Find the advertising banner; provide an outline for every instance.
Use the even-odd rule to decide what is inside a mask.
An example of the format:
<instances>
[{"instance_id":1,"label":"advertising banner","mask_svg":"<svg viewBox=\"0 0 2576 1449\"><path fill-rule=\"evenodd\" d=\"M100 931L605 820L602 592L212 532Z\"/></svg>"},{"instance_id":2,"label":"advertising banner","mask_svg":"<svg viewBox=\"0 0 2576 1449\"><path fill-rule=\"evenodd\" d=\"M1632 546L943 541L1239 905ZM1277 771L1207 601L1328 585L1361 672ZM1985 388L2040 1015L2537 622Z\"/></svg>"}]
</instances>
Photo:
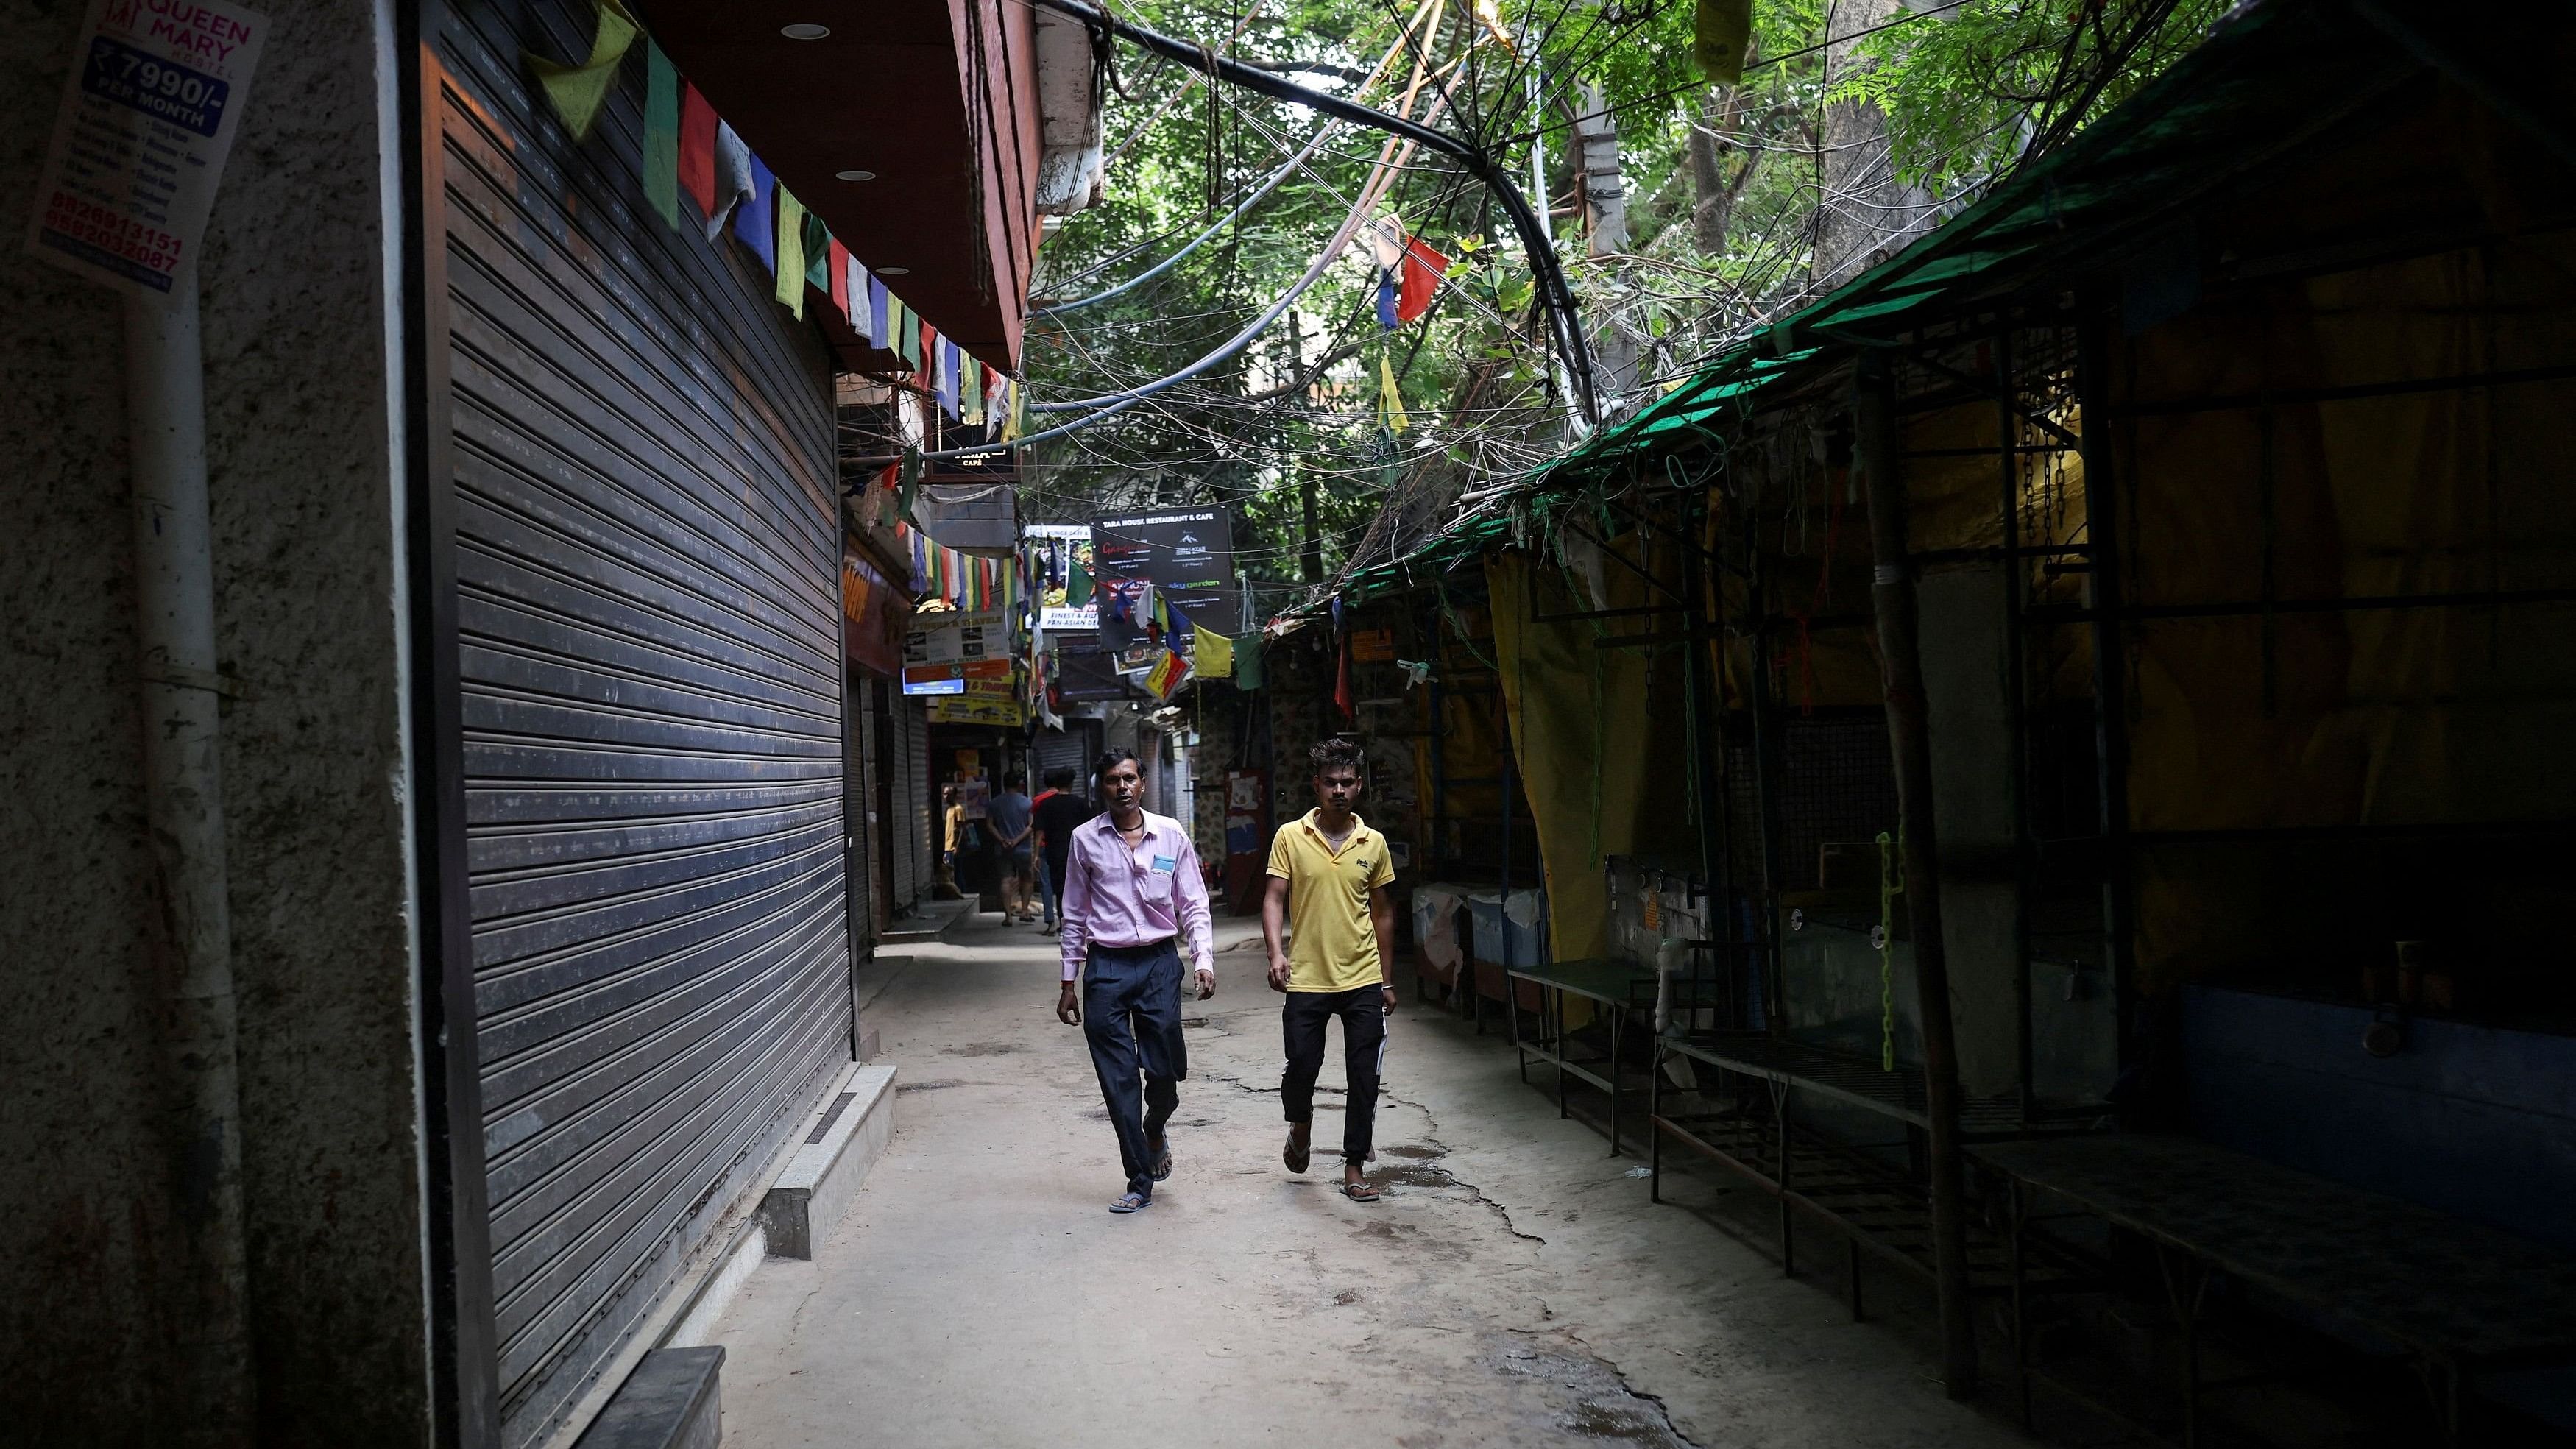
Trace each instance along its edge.
<instances>
[{"instance_id":1,"label":"advertising banner","mask_svg":"<svg viewBox=\"0 0 2576 1449\"><path fill-rule=\"evenodd\" d=\"M904 645L904 662L907 666L993 659L1007 660L1011 657L1010 632L1002 610L962 611L944 610L915 613Z\"/></svg>"},{"instance_id":2,"label":"advertising banner","mask_svg":"<svg viewBox=\"0 0 2576 1449\"><path fill-rule=\"evenodd\" d=\"M1238 604L1231 547L1231 510L1218 506L1135 513L1098 519L1092 526L1093 548L1103 604L1111 600L1112 581L1142 582L1160 596L1175 622L1176 646L1185 648L1191 622L1230 636L1238 631ZM1100 625L1105 645L1123 647L1143 631L1141 617L1130 630L1125 621L1104 615Z\"/></svg>"},{"instance_id":3,"label":"advertising banner","mask_svg":"<svg viewBox=\"0 0 2576 1449\"><path fill-rule=\"evenodd\" d=\"M212 0L175 4L139 0L93 0L79 40L36 197L26 248L31 254L132 294L163 299L194 262L269 22L254 12Z\"/></svg>"},{"instance_id":4,"label":"advertising banner","mask_svg":"<svg viewBox=\"0 0 2576 1449\"><path fill-rule=\"evenodd\" d=\"M926 706L929 723L980 725L1017 729L1028 723L1027 707L1018 699L968 695L931 699Z\"/></svg>"},{"instance_id":5,"label":"advertising banner","mask_svg":"<svg viewBox=\"0 0 2576 1449\"><path fill-rule=\"evenodd\" d=\"M1068 585L1091 578L1094 559L1091 528L1086 525L1031 525L1023 529L1029 555L1040 563L1040 628L1047 634L1072 632L1089 633L1097 629L1097 610L1088 588L1080 599L1068 598Z\"/></svg>"}]
</instances>

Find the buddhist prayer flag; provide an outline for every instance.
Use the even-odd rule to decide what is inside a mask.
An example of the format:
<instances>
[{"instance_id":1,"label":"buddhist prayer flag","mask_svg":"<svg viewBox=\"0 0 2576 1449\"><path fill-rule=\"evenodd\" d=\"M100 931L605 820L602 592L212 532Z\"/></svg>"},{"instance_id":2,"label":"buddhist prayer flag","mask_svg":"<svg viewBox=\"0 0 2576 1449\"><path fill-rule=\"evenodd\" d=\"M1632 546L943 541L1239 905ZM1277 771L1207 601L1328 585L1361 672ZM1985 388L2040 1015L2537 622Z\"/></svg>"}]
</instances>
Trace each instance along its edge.
<instances>
[{"instance_id":1,"label":"buddhist prayer flag","mask_svg":"<svg viewBox=\"0 0 2576 1449\"><path fill-rule=\"evenodd\" d=\"M1200 625L1193 624L1193 635L1191 659L1194 672L1205 678L1229 678L1234 674L1233 641L1227 636L1216 633Z\"/></svg>"},{"instance_id":2,"label":"buddhist prayer flag","mask_svg":"<svg viewBox=\"0 0 2576 1449\"><path fill-rule=\"evenodd\" d=\"M729 125L718 119L716 123L714 154L714 206L707 212L704 236L711 244L723 233L728 220L751 204L759 195L755 183L756 165L747 145Z\"/></svg>"},{"instance_id":3,"label":"buddhist prayer flag","mask_svg":"<svg viewBox=\"0 0 2576 1449\"><path fill-rule=\"evenodd\" d=\"M809 210L803 213L802 222L803 253L806 263L804 274L805 284L828 297L834 292L830 259L833 242L827 226Z\"/></svg>"},{"instance_id":4,"label":"buddhist prayer flag","mask_svg":"<svg viewBox=\"0 0 2576 1449\"><path fill-rule=\"evenodd\" d=\"M793 315L801 320L806 286L804 254L804 209L782 184L774 187L777 210L777 227L774 256L775 276L774 294L777 301L788 307Z\"/></svg>"},{"instance_id":5,"label":"buddhist prayer flag","mask_svg":"<svg viewBox=\"0 0 2576 1449\"><path fill-rule=\"evenodd\" d=\"M669 227L679 227L680 81L675 66L664 52L648 38L643 177L648 200Z\"/></svg>"},{"instance_id":6,"label":"buddhist prayer flag","mask_svg":"<svg viewBox=\"0 0 2576 1449\"><path fill-rule=\"evenodd\" d=\"M867 302L868 320L862 327L872 345L882 349L887 348L891 337L890 314L892 299L884 284L870 274L867 278Z\"/></svg>"},{"instance_id":7,"label":"buddhist prayer flag","mask_svg":"<svg viewBox=\"0 0 2576 1449\"><path fill-rule=\"evenodd\" d=\"M717 210L717 177L716 158L719 121L710 104L694 86L683 82L678 124L677 159L679 188L695 201L702 217L713 218Z\"/></svg>"},{"instance_id":8,"label":"buddhist prayer flag","mask_svg":"<svg viewBox=\"0 0 2576 1449\"><path fill-rule=\"evenodd\" d=\"M522 54L574 141L586 140L603 105L620 62L642 30L620 0L595 0L595 32L588 59L578 64L567 64L528 51Z\"/></svg>"},{"instance_id":9,"label":"buddhist prayer flag","mask_svg":"<svg viewBox=\"0 0 2576 1449\"><path fill-rule=\"evenodd\" d=\"M1147 674L1144 687L1158 700L1167 700L1191 674L1190 662L1179 654L1167 648L1162 657Z\"/></svg>"},{"instance_id":10,"label":"buddhist prayer flag","mask_svg":"<svg viewBox=\"0 0 2576 1449\"><path fill-rule=\"evenodd\" d=\"M1450 264L1450 259L1433 249L1417 236L1408 240L1401 266L1401 279L1395 313L1400 322L1409 323L1418 319L1427 311Z\"/></svg>"},{"instance_id":11,"label":"buddhist prayer flag","mask_svg":"<svg viewBox=\"0 0 2576 1449\"><path fill-rule=\"evenodd\" d=\"M777 242L773 225L773 195L776 189L775 176L756 155L749 155L749 193L734 210L734 233L766 267L775 272L777 265Z\"/></svg>"},{"instance_id":12,"label":"buddhist prayer flag","mask_svg":"<svg viewBox=\"0 0 2576 1449\"><path fill-rule=\"evenodd\" d=\"M961 420L970 425L983 425L986 419L985 412L984 367L971 357L962 357L962 395L960 405Z\"/></svg>"},{"instance_id":13,"label":"buddhist prayer flag","mask_svg":"<svg viewBox=\"0 0 2576 1449\"><path fill-rule=\"evenodd\" d=\"M827 271L827 289L834 307L845 319L851 315L850 257L845 247L835 238L828 242L824 264Z\"/></svg>"},{"instance_id":14,"label":"buddhist prayer flag","mask_svg":"<svg viewBox=\"0 0 2576 1449\"><path fill-rule=\"evenodd\" d=\"M1381 373L1382 393L1380 401L1380 424L1390 433L1402 433L1409 427L1409 420L1389 357L1381 353Z\"/></svg>"}]
</instances>

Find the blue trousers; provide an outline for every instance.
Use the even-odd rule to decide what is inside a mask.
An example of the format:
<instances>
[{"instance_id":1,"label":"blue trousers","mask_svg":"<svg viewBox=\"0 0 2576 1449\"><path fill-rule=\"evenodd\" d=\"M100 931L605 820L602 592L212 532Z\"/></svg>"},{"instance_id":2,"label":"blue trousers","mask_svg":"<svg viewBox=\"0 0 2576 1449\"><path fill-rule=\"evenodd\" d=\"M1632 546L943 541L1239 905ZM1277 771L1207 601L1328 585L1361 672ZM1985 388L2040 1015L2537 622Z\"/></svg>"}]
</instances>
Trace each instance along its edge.
<instances>
[{"instance_id":1,"label":"blue trousers","mask_svg":"<svg viewBox=\"0 0 2576 1449\"><path fill-rule=\"evenodd\" d=\"M1154 1156L1147 1143L1160 1137L1178 1101L1177 1083L1186 1077L1186 1048L1180 1021L1181 960L1173 940L1135 947L1090 946L1083 990L1084 1031L1118 1143L1128 1191L1151 1197Z\"/></svg>"}]
</instances>

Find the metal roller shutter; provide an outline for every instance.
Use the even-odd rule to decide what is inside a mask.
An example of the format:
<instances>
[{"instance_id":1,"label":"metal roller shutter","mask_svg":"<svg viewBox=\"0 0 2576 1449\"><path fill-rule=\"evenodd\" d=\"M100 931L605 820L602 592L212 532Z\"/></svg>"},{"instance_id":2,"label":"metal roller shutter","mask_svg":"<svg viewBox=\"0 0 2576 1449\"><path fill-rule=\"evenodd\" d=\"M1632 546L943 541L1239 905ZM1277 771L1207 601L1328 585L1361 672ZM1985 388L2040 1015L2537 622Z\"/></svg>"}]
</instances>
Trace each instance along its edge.
<instances>
[{"instance_id":1,"label":"metal roller shutter","mask_svg":"<svg viewBox=\"0 0 2576 1449\"><path fill-rule=\"evenodd\" d=\"M541 1440L624 1346L726 1209L752 1184L848 1047L841 633L831 378L819 346L723 248L665 226L642 198L637 86L619 87L591 137L576 147L532 101L521 54L581 55L596 19L592 6L504 1L443 8L447 101L441 106L459 657L497 1366L507 1444Z\"/></svg>"},{"instance_id":2,"label":"metal roller shutter","mask_svg":"<svg viewBox=\"0 0 2576 1449\"><path fill-rule=\"evenodd\" d=\"M1100 750L1098 722L1085 720L1067 720L1062 730L1040 730L1035 738L1039 778L1058 769L1069 769L1075 773L1077 790L1087 790L1089 772Z\"/></svg>"},{"instance_id":3,"label":"metal roller shutter","mask_svg":"<svg viewBox=\"0 0 2576 1449\"><path fill-rule=\"evenodd\" d=\"M890 827L902 873L898 884L897 905L908 908L929 893L936 879L936 846L932 843L929 776L927 708L919 697L898 697L891 715L897 748L891 766L900 772L893 777L897 818Z\"/></svg>"}]
</instances>

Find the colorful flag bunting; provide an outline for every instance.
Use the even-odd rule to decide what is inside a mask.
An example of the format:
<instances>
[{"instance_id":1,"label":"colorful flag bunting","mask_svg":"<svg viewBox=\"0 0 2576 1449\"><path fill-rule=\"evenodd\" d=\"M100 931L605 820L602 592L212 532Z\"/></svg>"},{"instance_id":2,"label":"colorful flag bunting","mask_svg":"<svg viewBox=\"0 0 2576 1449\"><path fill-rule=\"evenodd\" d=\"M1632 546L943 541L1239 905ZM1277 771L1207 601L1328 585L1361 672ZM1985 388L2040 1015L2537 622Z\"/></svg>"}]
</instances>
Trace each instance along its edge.
<instances>
[{"instance_id":1,"label":"colorful flag bunting","mask_svg":"<svg viewBox=\"0 0 2576 1449\"><path fill-rule=\"evenodd\" d=\"M728 220L749 207L760 196L756 184L757 165L747 145L729 125L718 119L716 123L714 154L714 205L707 211L704 236L712 244L725 230Z\"/></svg>"},{"instance_id":2,"label":"colorful flag bunting","mask_svg":"<svg viewBox=\"0 0 2576 1449\"><path fill-rule=\"evenodd\" d=\"M1401 281L1395 314L1400 322L1412 323L1427 311L1450 264L1450 259L1433 249L1418 236L1408 240L1401 267Z\"/></svg>"},{"instance_id":3,"label":"colorful flag bunting","mask_svg":"<svg viewBox=\"0 0 2576 1449\"><path fill-rule=\"evenodd\" d=\"M825 263L827 274L826 287L835 309L846 319L851 315L851 259L845 247L835 238L828 241Z\"/></svg>"},{"instance_id":4,"label":"colorful flag bunting","mask_svg":"<svg viewBox=\"0 0 2576 1449\"><path fill-rule=\"evenodd\" d=\"M1194 673L1206 678L1230 678L1234 673L1233 642L1228 636L1222 635L1194 623L1191 656Z\"/></svg>"},{"instance_id":5,"label":"colorful flag bunting","mask_svg":"<svg viewBox=\"0 0 2576 1449\"><path fill-rule=\"evenodd\" d=\"M647 78L643 170L647 199L669 227L679 228L680 82L676 68L665 53L647 37Z\"/></svg>"},{"instance_id":6,"label":"colorful flag bunting","mask_svg":"<svg viewBox=\"0 0 2576 1449\"><path fill-rule=\"evenodd\" d=\"M804 249L804 210L784 185L774 185L777 224L772 261L775 272L774 297L801 321L806 287Z\"/></svg>"},{"instance_id":7,"label":"colorful flag bunting","mask_svg":"<svg viewBox=\"0 0 2576 1449\"><path fill-rule=\"evenodd\" d=\"M679 116L676 160L678 186L695 201L702 217L714 217L717 205L717 138L719 121L712 107L696 87L683 81Z\"/></svg>"},{"instance_id":8,"label":"colorful flag bunting","mask_svg":"<svg viewBox=\"0 0 2576 1449\"><path fill-rule=\"evenodd\" d=\"M776 272L777 264L777 243L773 223L773 194L777 187L773 172L755 155L749 155L750 192L735 209L733 227L735 236L745 243L766 269Z\"/></svg>"},{"instance_id":9,"label":"colorful flag bunting","mask_svg":"<svg viewBox=\"0 0 2576 1449\"><path fill-rule=\"evenodd\" d=\"M595 32L589 57L578 65L559 62L526 50L522 55L575 142L586 140L605 102L618 65L643 29L619 0L594 0Z\"/></svg>"},{"instance_id":10,"label":"colorful flag bunting","mask_svg":"<svg viewBox=\"0 0 2576 1449\"><path fill-rule=\"evenodd\" d=\"M828 297L832 295L834 288L830 256L833 246L833 240L825 223L809 210L803 213L803 251L805 259L804 280L806 285Z\"/></svg>"},{"instance_id":11,"label":"colorful flag bunting","mask_svg":"<svg viewBox=\"0 0 2576 1449\"><path fill-rule=\"evenodd\" d=\"M1162 657L1147 674L1144 687L1159 701L1168 699L1190 675L1191 669L1189 661L1179 654L1167 648Z\"/></svg>"}]
</instances>

